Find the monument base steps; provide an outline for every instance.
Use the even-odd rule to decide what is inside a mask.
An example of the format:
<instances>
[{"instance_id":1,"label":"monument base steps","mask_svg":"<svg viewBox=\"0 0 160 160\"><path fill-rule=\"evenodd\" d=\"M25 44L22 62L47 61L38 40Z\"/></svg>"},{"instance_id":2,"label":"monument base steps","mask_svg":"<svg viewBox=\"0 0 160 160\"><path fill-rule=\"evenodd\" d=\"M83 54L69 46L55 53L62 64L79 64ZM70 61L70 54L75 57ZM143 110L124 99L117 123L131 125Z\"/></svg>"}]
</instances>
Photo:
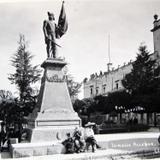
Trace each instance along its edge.
<instances>
[{"instance_id":1,"label":"monument base steps","mask_svg":"<svg viewBox=\"0 0 160 160\"><path fill-rule=\"evenodd\" d=\"M157 138L159 135L158 131L157 133L150 132L152 133L143 133L139 132L141 133L131 133L125 134L119 133L117 137L117 134L95 135L97 142L102 148L100 149L104 150L107 149L111 149L115 151L118 150L121 152L133 152L151 150L155 150L156 145L158 147L159 145L157 139ZM65 149L63 145L60 143L63 141L49 141L51 142L31 143L27 143L13 144L11 145L11 149L12 157L17 158L23 157L36 156L49 155L65 153ZM78 154L72 154L75 155L78 159L77 155ZM78 155L82 155L84 154L80 154ZM107 151L108 150L104 151L107 152Z\"/></svg>"},{"instance_id":2,"label":"monument base steps","mask_svg":"<svg viewBox=\"0 0 160 160\"><path fill-rule=\"evenodd\" d=\"M57 141L52 141L54 142L49 142L33 143L26 143L12 144L11 147L11 154L12 158L18 158L25 157L36 156L49 155L65 153L65 149L63 145L62 145L60 141L59 142Z\"/></svg>"}]
</instances>

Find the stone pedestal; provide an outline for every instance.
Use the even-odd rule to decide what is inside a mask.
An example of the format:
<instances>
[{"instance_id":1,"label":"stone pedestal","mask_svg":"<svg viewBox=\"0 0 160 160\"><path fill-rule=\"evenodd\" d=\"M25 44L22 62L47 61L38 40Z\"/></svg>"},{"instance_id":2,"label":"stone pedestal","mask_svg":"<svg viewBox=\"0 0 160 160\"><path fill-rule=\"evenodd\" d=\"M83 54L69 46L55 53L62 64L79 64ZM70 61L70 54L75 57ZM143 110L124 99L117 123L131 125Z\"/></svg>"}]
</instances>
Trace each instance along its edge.
<instances>
[{"instance_id":1,"label":"stone pedestal","mask_svg":"<svg viewBox=\"0 0 160 160\"><path fill-rule=\"evenodd\" d=\"M29 135L28 137L29 143L11 144L11 154L13 158L22 157L46 155L61 153L65 152L64 146L60 143L66 138L66 133L70 132L71 133L74 131L75 127L81 127L81 121L77 114L73 109L66 82L62 70L66 63L63 59L48 59L41 65L44 69L44 74L42 78L40 91L37 106L33 112L28 119L29 131Z\"/></svg>"},{"instance_id":2,"label":"stone pedestal","mask_svg":"<svg viewBox=\"0 0 160 160\"><path fill-rule=\"evenodd\" d=\"M29 117L29 127L30 133L29 140L30 142L51 141L56 140L63 139L66 137L66 133L69 132L73 132L74 128L76 127L80 127L81 125L81 121L77 114L73 109L73 108L70 97L65 79L65 77L62 71L63 67L67 64L64 60L60 59L55 59L49 58L41 65L44 69L44 74L42 78L40 92L37 106L33 112Z\"/></svg>"}]
</instances>

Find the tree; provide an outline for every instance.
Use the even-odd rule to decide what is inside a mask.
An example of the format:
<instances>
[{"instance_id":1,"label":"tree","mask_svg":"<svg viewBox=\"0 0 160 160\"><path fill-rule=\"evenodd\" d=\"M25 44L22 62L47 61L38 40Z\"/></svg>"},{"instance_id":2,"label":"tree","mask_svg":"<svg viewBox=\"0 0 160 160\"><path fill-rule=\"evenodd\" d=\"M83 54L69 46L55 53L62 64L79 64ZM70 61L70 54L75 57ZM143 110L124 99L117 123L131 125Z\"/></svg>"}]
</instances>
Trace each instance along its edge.
<instances>
[{"instance_id":1,"label":"tree","mask_svg":"<svg viewBox=\"0 0 160 160\"><path fill-rule=\"evenodd\" d=\"M154 72L156 61L151 59L151 58L148 51L147 52L147 48L145 45L141 45L138 50L139 50L139 54L138 52L136 59L132 64L133 68L132 67L131 73L127 74L123 80L122 81L123 86L130 92L128 93L139 94L147 94L154 90L154 86L153 88L155 77Z\"/></svg>"},{"instance_id":2,"label":"tree","mask_svg":"<svg viewBox=\"0 0 160 160\"><path fill-rule=\"evenodd\" d=\"M124 107L122 108L128 109L130 106L132 98L131 95L124 90L123 90L121 91L120 91L109 93L107 99L108 97L108 102L110 106L110 111L113 111L115 108L115 106L120 107ZM118 111L123 112L124 112L124 109L121 109Z\"/></svg>"},{"instance_id":3,"label":"tree","mask_svg":"<svg viewBox=\"0 0 160 160\"><path fill-rule=\"evenodd\" d=\"M80 92L80 87L81 89L82 84L74 81L72 76L70 74L66 74L68 75L65 75L66 79L66 81L68 89L72 102L74 103L74 102L77 98L78 93Z\"/></svg>"},{"instance_id":4,"label":"tree","mask_svg":"<svg viewBox=\"0 0 160 160\"><path fill-rule=\"evenodd\" d=\"M85 98L81 100L77 99L75 100L73 104L74 110L78 113L82 115L87 115L89 117L91 113L94 113L95 112L95 108L96 102L94 99L95 98Z\"/></svg>"},{"instance_id":5,"label":"tree","mask_svg":"<svg viewBox=\"0 0 160 160\"><path fill-rule=\"evenodd\" d=\"M83 114L84 107L85 103L84 104L83 100L76 99L73 104L73 107L76 113L77 112L79 114Z\"/></svg>"},{"instance_id":6,"label":"tree","mask_svg":"<svg viewBox=\"0 0 160 160\"><path fill-rule=\"evenodd\" d=\"M18 105L17 100L12 94L10 91L2 90L0 90L0 115L1 119L4 123L6 126L7 131L9 127L12 126L13 126L20 121L20 107Z\"/></svg>"},{"instance_id":7,"label":"tree","mask_svg":"<svg viewBox=\"0 0 160 160\"><path fill-rule=\"evenodd\" d=\"M65 77L66 83L68 88L69 94L71 98L72 103L74 104L74 103L77 98L77 96L80 91L80 89L82 85L82 83L75 82L72 75L68 73L68 68L66 65L63 69L63 73Z\"/></svg>"},{"instance_id":8,"label":"tree","mask_svg":"<svg viewBox=\"0 0 160 160\"><path fill-rule=\"evenodd\" d=\"M11 83L16 85L19 92L19 96L21 105L25 108L29 102L33 103L34 98L33 93L34 95L34 91L31 85L38 81L40 79L40 75L41 71L39 70L37 64L36 66L32 66L31 63L31 61L33 57L29 51L27 49L28 44L26 40L24 35L20 35L18 45L19 45L17 51L13 56L11 60L12 64L12 66L16 69L15 73L9 75L9 79L11 82Z\"/></svg>"},{"instance_id":9,"label":"tree","mask_svg":"<svg viewBox=\"0 0 160 160\"><path fill-rule=\"evenodd\" d=\"M96 112L95 108L96 104L96 102L94 98L85 98L82 100L84 104L83 108L83 112L86 116L87 114L88 120L89 122L90 120L90 118L91 114Z\"/></svg>"},{"instance_id":10,"label":"tree","mask_svg":"<svg viewBox=\"0 0 160 160\"><path fill-rule=\"evenodd\" d=\"M0 90L0 114L1 120L2 120L6 123L8 115L8 113L9 113L12 106L13 105L9 105L9 104L14 103L14 98L11 92L9 91L4 90Z\"/></svg>"},{"instance_id":11,"label":"tree","mask_svg":"<svg viewBox=\"0 0 160 160\"><path fill-rule=\"evenodd\" d=\"M141 45L138 50L139 52L137 55L136 59L132 64L133 67L130 73L126 75L122 81L122 83L125 89L131 94L133 101L136 105L141 105L145 107L149 112L153 108L152 103L153 105L151 98L152 100L152 94L158 92L158 90L157 90L160 86L159 81L157 77L159 76L159 67L157 67L156 62L156 60L152 59L145 45Z\"/></svg>"}]
</instances>

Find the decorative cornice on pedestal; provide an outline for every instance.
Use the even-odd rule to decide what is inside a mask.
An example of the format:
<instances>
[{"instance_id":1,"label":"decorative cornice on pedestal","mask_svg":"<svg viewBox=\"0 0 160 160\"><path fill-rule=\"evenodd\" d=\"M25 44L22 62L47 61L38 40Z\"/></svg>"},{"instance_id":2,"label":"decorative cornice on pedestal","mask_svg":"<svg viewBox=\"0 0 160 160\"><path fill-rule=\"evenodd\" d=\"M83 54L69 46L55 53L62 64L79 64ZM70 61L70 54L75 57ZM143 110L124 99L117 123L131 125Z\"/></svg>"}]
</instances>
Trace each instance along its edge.
<instances>
[{"instance_id":1,"label":"decorative cornice on pedestal","mask_svg":"<svg viewBox=\"0 0 160 160\"><path fill-rule=\"evenodd\" d=\"M59 78L57 74L54 74L54 75L50 77L46 75L46 80L49 82L55 82L60 83L61 82L65 82L65 76L64 76L61 78Z\"/></svg>"},{"instance_id":2,"label":"decorative cornice on pedestal","mask_svg":"<svg viewBox=\"0 0 160 160\"><path fill-rule=\"evenodd\" d=\"M62 68L66 65L68 64L63 60L65 59L58 58L54 59L56 58L48 58L42 63L41 67L45 68L48 67L53 67L51 66L55 67L59 67Z\"/></svg>"}]
</instances>

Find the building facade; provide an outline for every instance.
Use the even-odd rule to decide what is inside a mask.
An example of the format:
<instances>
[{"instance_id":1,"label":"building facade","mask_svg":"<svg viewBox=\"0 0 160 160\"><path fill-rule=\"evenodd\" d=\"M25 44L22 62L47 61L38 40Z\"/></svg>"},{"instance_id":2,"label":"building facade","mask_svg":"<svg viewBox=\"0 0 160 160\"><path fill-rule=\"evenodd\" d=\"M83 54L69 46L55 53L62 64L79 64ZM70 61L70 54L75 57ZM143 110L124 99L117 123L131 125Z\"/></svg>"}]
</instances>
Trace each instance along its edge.
<instances>
[{"instance_id":1,"label":"building facade","mask_svg":"<svg viewBox=\"0 0 160 160\"><path fill-rule=\"evenodd\" d=\"M107 70L109 71L102 73L101 71L98 75L97 73L90 75L90 79L86 78L84 80L83 86L84 92L84 98L90 98L99 95L105 95L107 96L109 92L113 92L121 90L125 89L124 88L122 84L122 80L126 74L130 73L132 68L132 62L131 61L128 63L123 65L123 66L116 68L118 69ZM160 66L160 19L158 19L158 15L154 15L153 29L150 31L153 32L153 38L154 50L153 54L149 55L152 56L150 57L156 60L158 66L159 64Z\"/></svg>"}]
</instances>

